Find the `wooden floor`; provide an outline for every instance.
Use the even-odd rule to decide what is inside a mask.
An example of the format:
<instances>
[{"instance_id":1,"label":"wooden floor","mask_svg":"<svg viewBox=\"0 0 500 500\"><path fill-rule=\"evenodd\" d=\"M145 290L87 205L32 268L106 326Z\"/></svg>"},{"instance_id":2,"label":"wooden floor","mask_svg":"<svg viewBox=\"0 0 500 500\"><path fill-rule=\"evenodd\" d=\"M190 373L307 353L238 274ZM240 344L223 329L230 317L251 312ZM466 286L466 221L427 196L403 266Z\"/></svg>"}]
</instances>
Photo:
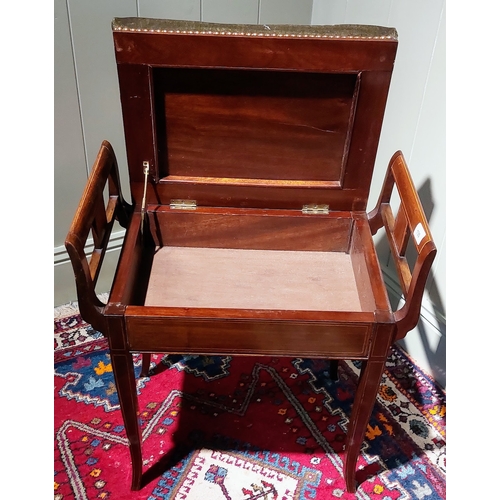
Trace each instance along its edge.
<instances>
[{"instance_id":1,"label":"wooden floor","mask_svg":"<svg viewBox=\"0 0 500 500\"><path fill-rule=\"evenodd\" d=\"M175 247L162 247L157 249L153 262L145 305L154 306L259 309L335 311L362 311L360 304L350 254L327 252L257 250Z\"/></svg>"}]
</instances>

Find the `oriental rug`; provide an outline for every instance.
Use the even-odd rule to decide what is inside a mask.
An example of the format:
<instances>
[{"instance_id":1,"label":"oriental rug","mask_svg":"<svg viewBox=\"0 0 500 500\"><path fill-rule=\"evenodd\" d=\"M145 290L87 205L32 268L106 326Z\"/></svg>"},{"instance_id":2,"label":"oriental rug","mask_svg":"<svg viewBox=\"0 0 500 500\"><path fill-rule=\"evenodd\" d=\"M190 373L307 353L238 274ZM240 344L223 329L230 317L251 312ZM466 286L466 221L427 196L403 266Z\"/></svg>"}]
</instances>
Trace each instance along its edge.
<instances>
[{"instance_id":1,"label":"oriental rug","mask_svg":"<svg viewBox=\"0 0 500 500\"><path fill-rule=\"evenodd\" d=\"M153 355L149 376L140 378L141 356L134 357L140 410L139 417L143 435L143 458L148 482L140 492L130 492L131 470L127 442L120 411L106 339L80 318L76 303L55 309L55 368L54 391L55 434L54 451L54 500L86 499L117 500L235 500L376 499L380 500L407 499L432 500L445 498L445 393L397 347L391 350L377 400L366 434L358 465L357 478L361 485L355 494L347 493L342 475L343 449L348 421L360 367L358 362L342 361L339 366L339 380L333 383L328 372L329 362L302 358L175 356Z\"/></svg>"}]
</instances>

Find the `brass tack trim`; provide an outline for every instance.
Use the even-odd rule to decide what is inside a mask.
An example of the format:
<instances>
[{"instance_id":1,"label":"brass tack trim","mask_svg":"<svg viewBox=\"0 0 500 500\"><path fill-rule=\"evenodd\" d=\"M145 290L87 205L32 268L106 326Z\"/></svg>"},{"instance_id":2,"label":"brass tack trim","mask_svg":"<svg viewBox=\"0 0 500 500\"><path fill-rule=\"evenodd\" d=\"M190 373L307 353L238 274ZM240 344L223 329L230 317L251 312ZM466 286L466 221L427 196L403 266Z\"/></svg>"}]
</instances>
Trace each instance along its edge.
<instances>
[{"instance_id":1,"label":"brass tack trim","mask_svg":"<svg viewBox=\"0 0 500 500\"><path fill-rule=\"evenodd\" d=\"M130 32L153 33L180 34L208 35L217 36L259 36L284 38L310 38L333 39L352 39L375 40L390 40L395 38L391 36L359 36L347 35L343 36L339 35L303 34L299 34L291 33L287 34L281 33L265 33L249 32L245 33L241 32L221 31L193 31L191 30L145 29L128 28L119 26L114 28L115 31Z\"/></svg>"}]
</instances>

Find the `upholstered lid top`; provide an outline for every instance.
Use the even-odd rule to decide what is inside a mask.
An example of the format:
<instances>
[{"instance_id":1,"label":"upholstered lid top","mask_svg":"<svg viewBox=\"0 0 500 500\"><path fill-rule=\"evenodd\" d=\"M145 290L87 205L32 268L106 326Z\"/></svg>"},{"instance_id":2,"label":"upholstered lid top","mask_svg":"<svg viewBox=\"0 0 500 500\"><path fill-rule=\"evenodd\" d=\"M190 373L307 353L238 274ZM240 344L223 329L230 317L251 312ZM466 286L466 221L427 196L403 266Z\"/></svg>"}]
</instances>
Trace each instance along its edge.
<instances>
[{"instance_id":1,"label":"upholstered lid top","mask_svg":"<svg viewBox=\"0 0 500 500\"><path fill-rule=\"evenodd\" d=\"M130 17L128 18L114 18L112 25L114 31L128 31L157 32L210 35L246 35L278 37L333 38L386 39L397 40L397 29L382 26L346 24L336 25L305 25L231 24L212 23L193 21Z\"/></svg>"}]
</instances>

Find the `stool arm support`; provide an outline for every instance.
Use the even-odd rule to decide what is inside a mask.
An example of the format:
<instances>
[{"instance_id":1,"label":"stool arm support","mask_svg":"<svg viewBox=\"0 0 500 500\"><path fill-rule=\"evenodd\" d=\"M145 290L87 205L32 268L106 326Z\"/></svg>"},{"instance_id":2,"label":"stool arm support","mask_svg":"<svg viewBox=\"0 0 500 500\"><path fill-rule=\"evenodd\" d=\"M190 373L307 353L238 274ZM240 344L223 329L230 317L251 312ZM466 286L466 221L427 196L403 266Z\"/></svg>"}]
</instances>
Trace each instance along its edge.
<instances>
[{"instance_id":1,"label":"stool arm support","mask_svg":"<svg viewBox=\"0 0 500 500\"><path fill-rule=\"evenodd\" d=\"M398 310L394 312L397 328L396 340L402 339L405 335L417 325L420 314L422 298L429 273L437 251L429 227L428 222L402 152L398 151L393 156L390 161L379 199L374 209L368 214L368 218L372 235L376 233L380 228L384 227L397 271L400 284L406 303ZM409 266L405 255L410 237L412 238L417 252L417 258L412 271ZM401 202L395 218L390 203L394 186L396 186Z\"/></svg>"},{"instance_id":2,"label":"stool arm support","mask_svg":"<svg viewBox=\"0 0 500 500\"><path fill-rule=\"evenodd\" d=\"M83 319L89 323L96 329L102 332L106 331L102 316L104 305L98 298L95 292L95 288L115 219L124 227L128 226L132 206L124 201L122 194L116 158L112 147L107 141L103 141L94 164L78 207L65 241L65 246L70 258L75 278L80 312ZM85 247L91 231L93 239L93 249L90 259L86 258ZM104 201L104 189L108 186L108 199L106 205Z\"/></svg>"}]
</instances>

